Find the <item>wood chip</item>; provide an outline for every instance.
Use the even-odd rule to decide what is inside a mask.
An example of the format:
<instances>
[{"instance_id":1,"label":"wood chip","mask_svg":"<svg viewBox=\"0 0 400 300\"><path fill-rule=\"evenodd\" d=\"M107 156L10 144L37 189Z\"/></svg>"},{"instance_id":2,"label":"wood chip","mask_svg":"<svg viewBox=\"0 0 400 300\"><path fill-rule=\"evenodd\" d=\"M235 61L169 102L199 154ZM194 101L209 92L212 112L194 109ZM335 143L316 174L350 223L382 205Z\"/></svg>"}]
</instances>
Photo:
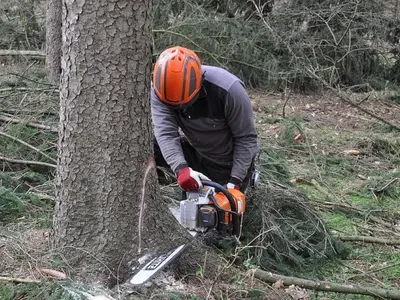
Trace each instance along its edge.
<instances>
[{"instance_id":1,"label":"wood chip","mask_svg":"<svg viewBox=\"0 0 400 300\"><path fill-rule=\"evenodd\" d=\"M58 279L63 280L67 279L67 278L66 274L60 271L55 270L51 269L47 269L43 268L44 269L40 269L40 272L44 275L45 275Z\"/></svg>"},{"instance_id":2,"label":"wood chip","mask_svg":"<svg viewBox=\"0 0 400 300\"><path fill-rule=\"evenodd\" d=\"M354 149L350 149L348 150L344 150L343 153L347 155L357 156L362 154L360 150Z\"/></svg>"}]
</instances>

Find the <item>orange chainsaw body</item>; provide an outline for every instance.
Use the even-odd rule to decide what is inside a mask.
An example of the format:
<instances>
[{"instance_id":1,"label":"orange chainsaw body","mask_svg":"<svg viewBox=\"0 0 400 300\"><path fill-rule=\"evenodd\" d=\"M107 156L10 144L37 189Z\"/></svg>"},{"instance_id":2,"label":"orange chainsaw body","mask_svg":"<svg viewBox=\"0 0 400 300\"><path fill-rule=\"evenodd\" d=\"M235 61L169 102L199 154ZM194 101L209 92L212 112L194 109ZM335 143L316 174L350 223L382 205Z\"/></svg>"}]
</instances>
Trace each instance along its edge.
<instances>
[{"instance_id":1,"label":"orange chainsaw body","mask_svg":"<svg viewBox=\"0 0 400 300\"><path fill-rule=\"evenodd\" d=\"M234 199L236 205L237 211L236 211L239 216L242 216L245 211L246 207L245 195L240 191L235 189L228 189L228 190L232 195ZM232 210L231 206L228 199L227 198L222 192L219 192L214 195L214 197L218 205L219 206L225 210L230 211ZM226 224L230 224L232 215L227 212L224 212L224 223ZM212 200L209 204L213 204Z\"/></svg>"}]
</instances>

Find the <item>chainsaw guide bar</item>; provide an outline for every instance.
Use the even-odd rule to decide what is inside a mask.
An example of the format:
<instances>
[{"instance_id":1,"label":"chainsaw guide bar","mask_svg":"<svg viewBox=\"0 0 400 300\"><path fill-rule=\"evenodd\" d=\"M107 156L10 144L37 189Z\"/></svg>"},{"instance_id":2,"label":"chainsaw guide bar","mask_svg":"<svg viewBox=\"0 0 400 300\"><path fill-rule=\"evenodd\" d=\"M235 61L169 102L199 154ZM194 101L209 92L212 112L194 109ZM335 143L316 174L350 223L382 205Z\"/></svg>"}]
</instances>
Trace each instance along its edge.
<instances>
[{"instance_id":1,"label":"chainsaw guide bar","mask_svg":"<svg viewBox=\"0 0 400 300\"><path fill-rule=\"evenodd\" d=\"M160 255L154 258L149 262L142 268L131 278L130 283L135 286L139 286L145 283L156 274L160 271L168 264L178 256L184 249L186 245L184 244L166 253Z\"/></svg>"},{"instance_id":2,"label":"chainsaw guide bar","mask_svg":"<svg viewBox=\"0 0 400 300\"><path fill-rule=\"evenodd\" d=\"M190 192L186 193L187 199L180 202L179 206L169 207L170 211L180 224L194 237L205 232L211 228L215 228L220 232L228 232L233 235L239 235L239 224L241 217L245 210L245 201L244 194L237 190L232 189L228 189L216 183L209 181L201 181L205 188L194 192ZM187 247L188 243L181 245L155 257L145 264L137 268L139 271L130 279L129 283L134 286L140 286L144 284L177 258Z\"/></svg>"},{"instance_id":3,"label":"chainsaw guide bar","mask_svg":"<svg viewBox=\"0 0 400 300\"><path fill-rule=\"evenodd\" d=\"M140 286L144 284L155 275L163 269L183 252L187 245L188 244L183 244L169 251L169 252L158 255L149 262L142 267L140 269L130 280L130 284L134 286ZM174 217L179 221L179 207L175 206L169 208ZM191 230L187 231L194 237L199 233Z\"/></svg>"}]
</instances>

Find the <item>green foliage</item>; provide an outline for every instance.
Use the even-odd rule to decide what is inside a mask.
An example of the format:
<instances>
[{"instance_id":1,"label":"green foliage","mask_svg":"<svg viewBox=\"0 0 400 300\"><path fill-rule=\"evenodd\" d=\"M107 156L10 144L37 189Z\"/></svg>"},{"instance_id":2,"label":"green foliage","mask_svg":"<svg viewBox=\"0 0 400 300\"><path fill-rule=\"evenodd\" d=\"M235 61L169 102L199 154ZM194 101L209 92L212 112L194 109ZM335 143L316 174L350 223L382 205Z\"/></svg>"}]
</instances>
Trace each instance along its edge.
<instances>
[{"instance_id":1,"label":"green foliage","mask_svg":"<svg viewBox=\"0 0 400 300\"><path fill-rule=\"evenodd\" d=\"M324 220L325 218L330 229L338 231L345 234L352 235L356 235L357 231L354 225L354 218L350 217L347 215L341 212L325 212L324 215Z\"/></svg>"},{"instance_id":2,"label":"green foliage","mask_svg":"<svg viewBox=\"0 0 400 300\"><path fill-rule=\"evenodd\" d=\"M304 133L304 119L300 118L285 118L281 123L279 137L279 146L297 149L305 149L307 142L306 136ZM301 135L301 139L296 139L297 135Z\"/></svg>"},{"instance_id":3,"label":"green foliage","mask_svg":"<svg viewBox=\"0 0 400 300\"><path fill-rule=\"evenodd\" d=\"M13 221L21 216L25 212L26 208L23 201L18 197L9 189L4 188L0 186L0 224L3 224L7 222Z\"/></svg>"},{"instance_id":4,"label":"green foliage","mask_svg":"<svg viewBox=\"0 0 400 300\"><path fill-rule=\"evenodd\" d=\"M400 34L397 21L386 13L384 0L351 1L315 0L308 1L292 0L283 5L273 1L241 1L235 0L213 1L184 1L180 0L164 1L154 1L153 13L154 17L154 49L156 54L169 46L180 44L196 50L205 63L225 67L240 77L251 86L265 86L272 90L277 90L290 87L304 91L318 88L323 80L333 86L356 86L356 90L365 90L368 85L376 89L384 88L387 80L399 83L399 57L396 51ZM31 0L19 0L15 1L4 1L0 6L0 49L41 49L44 43L45 3L38 1L39 5L33 5Z\"/></svg>"},{"instance_id":5,"label":"green foliage","mask_svg":"<svg viewBox=\"0 0 400 300\"><path fill-rule=\"evenodd\" d=\"M45 174L29 171L16 171L14 172L0 172L0 225L5 225L9 223L16 223L22 220L34 220L40 226L49 226L51 221L51 216L54 202L47 200L42 200L34 194L28 193L32 188L51 189L51 178ZM50 183L49 187L46 186Z\"/></svg>"},{"instance_id":6,"label":"green foliage","mask_svg":"<svg viewBox=\"0 0 400 300\"><path fill-rule=\"evenodd\" d=\"M83 300L87 299L88 292L86 292L84 287L79 286L72 282L68 281L64 282L50 281L45 281L42 283L19 283L17 284L0 282L0 299L4 300L25 299L34 300L38 299L53 300Z\"/></svg>"},{"instance_id":7,"label":"green foliage","mask_svg":"<svg viewBox=\"0 0 400 300\"><path fill-rule=\"evenodd\" d=\"M384 15L384 2L378 0L337 2L332 0L320 1L290 1L286 6L272 5L263 7L261 2L257 8L250 1L241 5L236 1L214 1L198 1L197 4L177 0L168 2L162 1L155 2L155 48L158 52L168 46L180 44L197 50L206 63L223 66L242 77L250 85L266 86L271 89L281 89L287 86L304 90L316 89L321 83L321 79L332 85L359 85L360 90L368 84L380 89L384 86L382 74L387 73L393 64L388 64L386 59L388 50L379 48L383 41L389 42L390 47L395 48L396 41L393 37L393 29L387 29L391 20Z\"/></svg>"},{"instance_id":8,"label":"green foliage","mask_svg":"<svg viewBox=\"0 0 400 300\"><path fill-rule=\"evenodd\" d=\"M50 203L40 200L37 196L25 193L17 193L10 189L0 186L0 225L3 226L8 223L17 223L20 218L33 218L39 221L40 225L44 226L48 226L50 224L52 208L52 203Z\"/></svg>"},{"instance_id":9,"label":"green foliage","mask_svg":"<svg viewBox=\"0 0 400 300\"><path fill-rule=\"evenodd\" d=\"M394 249L391 251L389 251L383 247L376 247L369 246L361 248L354 249L348 259L361 261L370 266L374 269L382 269L379 271L381 279L386 279L386 284L391 285L391 279L398 279L400 275L400 253Z\"/></svg>"},{"instance_id":10,"label":"green foliage","mask_svg":"<svg viewBox=\"0 0 400 300\"><path fill-rule=\"evenodd\" d=\"M258 167L262 177L263 182L272 182L289 183L289 171L286 164L285 159L285 155L281 151L277 151L267 147L264 147L261 151L257 163Z\"/></svg>"},{"instance_id":11,"label":"green foliage","mask_svg":"<svg viewBox=\"0 0 400 300\"><path fill-rule=\"evenodd\" d=\"M287 157L284 152L271 149L265 144L257 165L261 172L262 184L255 189L250 189L246 192L247 206L243 221L243 238L241 242L243 247L240 255L248 266L255 265L268 270L274 269L282 273L290 275L297 274L308 265L320 259L346 254L342 245L331 236L327 226L309 201L306 195L294 187L290 180L289 164L285 161Z\"/></svg>"},{"instance_id":12,"label":"green foliage","mask_svg":"<svg viewBox=\"0 0 400 300\"><path fill-rule=\"evenodd\" d=\"M291 275L298 274L317 261L338 256L346 256L346 250L341 243L331 236L329 228L315 210L306 195L289 186L269 184L247 192L247 213L244 217L243 224L243 248L243 256L252 258L250 262L264 269L277 271L284 274Z\"/></svg>"},{"instance_id":13,"label":"green foliage","mask_svg":"<svg viewBox=\"0 0 400 300\"><path fill-rule=\"evenodd\" d=\"M34 147L52 157L56 157L56 150L54 145L50 145L56 140L57 136L55 133L43 132L31 127L29 127L24 124L12 124L3 129L2 131L14 138L14 139L2 136L0 140L0 153L14 158L36 161L40 161L54 163L47 158L20 142L15 140L18 139ZM44 169L39 166L29 166L34 170L39 170ZM16 170L19 166L11 166L10 164L7 166L11 167L11 170Z\"/></svg>"},{"instance_id":14,"label":"green foliage","mask_svg":"<svg viewBox=\"0 0 400 300\"><path fill-rule=\"evenodd\" d=\"M219 15L200 6L193 6L185 3L184 7L180 12L173 10L174 4L178 1L172 1L167 4L163 4L155 7L155 26L156 30L154 36L156 52L159 52L169 46L178 44L195 49L206 64L210 64L225 67L237 74L251 84L260 84L259 78L264 77L266 81L275 81L275 77L279 72L279 62L269 50L273 47L268 30L259 23L254 21L245 22L239 17L231 18L227 18L223 15ZM258 60L263 55L263 64ZM248 42L253 39L253 43Z\"/></svg>"}]
</instances>

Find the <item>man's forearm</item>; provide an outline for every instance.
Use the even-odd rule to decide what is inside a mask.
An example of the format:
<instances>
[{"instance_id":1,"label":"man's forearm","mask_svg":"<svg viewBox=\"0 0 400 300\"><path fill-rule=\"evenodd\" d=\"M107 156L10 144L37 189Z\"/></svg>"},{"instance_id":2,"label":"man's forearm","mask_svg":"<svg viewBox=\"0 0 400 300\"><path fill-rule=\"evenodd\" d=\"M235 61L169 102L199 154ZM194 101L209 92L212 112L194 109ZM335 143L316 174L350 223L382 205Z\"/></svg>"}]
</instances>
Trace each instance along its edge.
<instances>
[{"instance_id":1,"label":"man's forearm","mask_svg":"<svg viewBox=\"0 0 400 300\"><path fill-rule=\"evenodd\" d=\"M233 164L231 174L231 176L238 178L242 181L244 180L246 176L254 158L258 152L258 145L256 136L248 136L250 137L245 137L235 140L235 147L233 157Z\"/></svg>"},{"instance_id":2,"label":"man's forearm","mask_svg":"<svg viewBox=\"0 0 400 300\"><path fill-rule=\"evenodd\" d=\"M156 138L161 150L163 156L165 160L168 164L172 170L175 173L183 166L187 165L183 152L179 136L163 135L157 137L156 133Z\"/></svg>"}]
</instances>

